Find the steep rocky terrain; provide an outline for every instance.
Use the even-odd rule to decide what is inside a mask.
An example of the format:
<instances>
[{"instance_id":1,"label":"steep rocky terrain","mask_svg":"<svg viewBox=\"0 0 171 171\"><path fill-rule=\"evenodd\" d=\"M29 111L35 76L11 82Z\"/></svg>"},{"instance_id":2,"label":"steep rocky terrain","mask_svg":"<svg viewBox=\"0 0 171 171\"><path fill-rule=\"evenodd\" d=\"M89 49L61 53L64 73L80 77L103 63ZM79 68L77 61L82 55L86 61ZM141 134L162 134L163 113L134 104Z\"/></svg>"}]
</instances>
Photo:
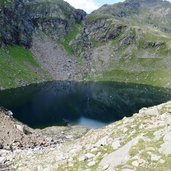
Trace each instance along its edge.
<instances>
[{"instance_id":1,"label":"steep rocky terrain","mask_svg":"<svg viewBox=\"0 0 171 171\"><path fill-rule=\"evenodd\" d=\"M32 42L32 34L34 30L33 24L29 16L28 12L25 8L24 3L20 0L1 0L0 3L0 46L5 45L22 45L26 47L30 47Z\"/></svg>"},{"instance_id":2,"label":"steep rocky terrain","mask_svg":"<svg viewBox=\"0 0 171 171\"><path fill-rule=\"evenodd\" d=\"M81 22L87 14L82 10L77 10L72 7L67 3L62 0L53 1L41 0L15 0L17 1L11 0L4 0L0 2L0 15L1 23L0 21L1 27L0 34L1 36L0 43L1 47L3 44L8 45L15 44L22 45L26 47L31 47L34 29L38 29L44 32L50 36L50 37L55 38L59 41L64 39L64 38L75 26L75 24L81 24Z\"/></svg>"},{"instance_id":3,"label":"steep rocky terrain","mask_svg":"<svg viewBox=\"0 0 171 171\"><path fill-rule=\"evenodd\" d=\"M171 4L166 1L157 0L151 1L137 0L139 1L130 0L125 1L125 2L112 5L105 5L103 6L86 17L82 34L70 44L75 50L78 55L85 54L90 62L90 71L89 78L93 80L111 80L123 82L131 82L159 86L170 87L171 71L170 73L171 40L170 29ZM86 43L89 41L88 45L82 43L86 48L82 48L81 52L77 50L83 37L88 37ZM91 52L87 56L87 49Z\"/></svg>"},{"instance_id":4,"label":"steep rocky terrain","mask_svg":"<svg viewBox=\"0 0 171 171\"><path fill-rule=\"evenodd\" d=\"M13 2L12 0L8 1L1 1L1 23L6 25L1 31L1 45L20 45L29 47L34 57L51 78L57 80L78 80L87 79L85 80L128 82L133 83L144 84L162 87L171 87L170 81L171 77L170 67L171 45L170 21L171 19L171 5L168 1L156 0L151 1L141 0L136 1L132 0L126 0L125 2L112 5L106 5L86 16L84 11L75 9L64 1L60 0L54 1L38 0L34 1L30 0L18 1ZM21 78L21 82L28 82L25 78ZM14 20L9 20L12 13ZM39 81L48 80L46 79L38 79ZM14 87L16 84L10 83ZM17 70L23 70L21 67Z\"/></svg>"},{"instance_id":5,"label":"steep rocky terrain","mask_svg":"<svg viewBox=\"0 0 171 171\"><path fill-rule=\"evenodd\" d=\"M77 31L77 26L80 26L86 14L83 10L76 10L67 3L61 0L55 1L47 1L43 0L39 1L25 1L19 0L15 1L11 0L5 0L0 2L0 18L1 22L0 39L0 58L1 64L0 85L1 89L21 86L33 83L48 81L52 79L60 80L75 79L79 80L82 76L78 72L81 70L76 59L68 57L68 53L71 53L72 50L69 49L67 34ZM45 41L45 45L41 43Z\"/></svg>"},{"instance_id":6,"label":"steep rocky terrain","mask_svg":"<svg viewBox=\"0 0 171 171\"><path fill-rule=\"evenodd\" d=\"M41 65L49 72L53 79L58 80L80 80L83 74L82 69L83 68L80 64L79 60L73 56L73 49L69 46L70 40L75 38L81 28L82 22L86 15L84 11L79 9L75 9L64 1L60 0L54 1L39 0L35 1L25 1L26 8L29 12L36 31L33 37L33 45L31 49L32 52L35 56ZM41 43L44 42L44 44Z\"/></svg>"},{"instance_id":7,"label":"steep rocky terrain","mask_svg":"<svg viewBox=\"0 0 171 171\"><path fill-rule=\"evenodd\" d=\"M122 120L101 129L91 130L81 138L46 148L38 148L34 150L29 149L25 150L19 150L12 152L1 150L0 154L6 157L5 163L16 170L41 170L39 171L48 170L66 170L70 171L89 170L126 171L132 171L147 170L151 171L155 170L160 171L170 170L171 162L170 158L171 150L170 146L171 130L171 102L167 102L167 103L149 108L144 108L130 118L125 118ZM0 157L1 160L4 157Z\"/></svg>"},{"instance_id":8,"label":"steep rocky terrain","mask_svg":"<svg viewBox=\"0 0 171 171\"><path fill-rule=\"evenodd\" d=\"M25 7L24 3L20 0L1 0L0 3L0 60L0 89L17 87L33 83L37 83L49 80L51 79L51 76L47 74L44 70L36 60L32 54L30 53L28 48L30 48L32 44L32 37L34 29L33 21L32 22L28 12Z\"/></svg>"},{"instance_id":9,"label":"steep rocky terrain","mask_svg":"<svg viewBox=\"0 0 171 171\"><path fill-rule=\"evenodd\" d=\"M81 20L82 21L86 15L86 14L83 10L75 9L66 2L62 0L52 1L54 0L49 1L45 0L24 0L27 11L28 11L33 23L37 30L38 29L39 29L47 34L51 37L58 40L59 41L63 41L64 37L70 32L72 31L76 24L81 24Z\"/></svg>"},{"instance_id":10,"label":"steep rocky terrain","mask_svg":"<svg viewBox=\"0 0 171 171\"><path fill-rule=\"evenodd\" d=\"M103 6L99 9L93 12L91 16L106 16L106 18L114 17L114 18L124 22L132 26L137 26L137 25L141 26L157 28L161 30L162 31L170 33L170 28L171 14L170 16L171 10L171 6L170 2L166 1L158 0L150 0L152 1L144 0L126 0L125 2L112 5L105 5Z\"/></svg>"},{"instance_id":11,"label":"steep rocky terrain","mask_svg":"<svg viewBox=\"0 0 171 171\"><path fill-rule=\"evenodd\" d=\"M102 81L113 81L137 83L170 88L170 81L171 77L170 66L171 46L170 48L171 38L169 28L171 10L171 6L169 2L160 0L150 1L145 1L141 0L137 1L131 0L124 1L126 2L112 5L106 5L95 11L85 17L86 14L82 11L77 11L76 14L74 9L61 1L57 1L55 4L62 9L61 4L68 7L60 14L56 12L53 1L48 5L40 5L44 1L37 1L40 3L28 3L28 7L30 6L32 16L39 16L37 18L32 17L37 26L38 33L34 36L39 38L38 39L34 39L37 46L33 46L32 51L38 58L39 62L43 64L42 58L46 63L46 70L53 67L53 71L49 71L54 79L84 79ZM39 39L42 41L48 42L46 38L43 36L44 34L54 41L58 41L53 43L55 48L67 51L65 55L64 55L58 51L56 58L53 52L45 45L46 51L41 48L41 42L35 41ZM52 57L53 64L49 64L48 57ZM60 22L55 18L65 19L65 22ZM36 15L31 10L35 8L38 11ZM48 28L45 27L46 23L50 23ZM56 63L58 63L60 67L56 67ZM42 11L47 11L45 15ZM47 53L52 55L42 55ZM84 19L82 24L80 21ZM67 58L68 58L70 62L69 64ZM73 17L77 14L77 17Z\"/></svg>"}]
</instances>

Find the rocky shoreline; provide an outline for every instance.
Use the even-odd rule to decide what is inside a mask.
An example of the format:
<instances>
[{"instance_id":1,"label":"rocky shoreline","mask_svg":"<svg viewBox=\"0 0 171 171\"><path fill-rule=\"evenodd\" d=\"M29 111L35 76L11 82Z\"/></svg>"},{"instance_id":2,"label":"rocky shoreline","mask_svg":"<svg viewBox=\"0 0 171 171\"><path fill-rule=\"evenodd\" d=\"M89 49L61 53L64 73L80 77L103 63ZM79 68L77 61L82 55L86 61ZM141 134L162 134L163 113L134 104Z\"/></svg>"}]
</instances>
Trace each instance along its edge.
<instances>
[{"instance_id":1,"label":"rocky shoreline","mask_svg":"<svg viewBox=\"0 0 171 171\"><path fill-rule=\"evenodd\" d=\"M44 134L44 137L48 137L49 141L53 139L60 139L57 135L60 135L61 137L61 141L47 146L35 146L34 148L16 149L12 151L3 149L0 150L0 162L1 166L4 158L4 166L7 165L15 170L23 171L24 170L30 171L34 170L43 171L60 170L75 171L82 170L87 171L96 170L105 171L103 170L111 171L127 171L150 170L168 170L171 165L170 161L171 150L170 146L171 146L171 101L157 106L148 108L144 108L129 118L125 118L101 129L91 130L80 129L79 127L71 128L60 128L53 127L42 130ZM43 135L40 129L37 133L34 132L32 136L35 134ZM51 134L51 138L47 136Z\"/></svg>"},{"instance_id":2,"label":"rocky shoreline","mask_svg":"<svg viewBox=\"0 0 171 171\"><path fill-rule=\"evenodd\" d=\"M0 109L0 121L1 119L0 126L0 170L10 169L6 166L9 166L10 161L19 153L24 151L31 152L42 151L48 149L53 149L58 145L68 141L71 141L80 137L85 134L88 130L89 129L79 126L71 126L61 127L63 126L57 127L59 126L50 127L43 129L33 129L14 119L12 115L12 112L7 110L2 107Z\"/></svg>"}]
</instances>

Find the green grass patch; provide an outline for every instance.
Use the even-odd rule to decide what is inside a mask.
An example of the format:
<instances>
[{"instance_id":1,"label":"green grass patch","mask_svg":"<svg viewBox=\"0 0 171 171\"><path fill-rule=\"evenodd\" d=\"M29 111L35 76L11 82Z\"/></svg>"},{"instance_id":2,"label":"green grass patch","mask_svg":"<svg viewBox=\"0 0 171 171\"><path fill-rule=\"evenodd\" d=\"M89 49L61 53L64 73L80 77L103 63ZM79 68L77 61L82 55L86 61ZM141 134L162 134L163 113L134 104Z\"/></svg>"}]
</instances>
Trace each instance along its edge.
<instances>
[{"instance_id":1,"label":"green grass patch","mask_svg":"<svg viewBox=\"0 0 171 171\"><path fill-rule=\"evenodd\" d=\"M21 46L8 46L7 48L7 52L9 52L9 55L16 61L20 63L28 62L32 65L36 67L40 67L40 66L36 60L34 58L30 51L28 51L28 49L20 47Z\"/></svg>"},{"instance_id":2,"label":"green grass patch","mask_svg":"<svg viewBox=\"0 0 171 171\"><path fill-rule=\"evenodd\" d=\"M107 19L111 19L112 15L104 14L93 14L95 15L92 14L87 17L87 22L90 23L97 22L99 20Z\"/></svg>"},{"instance_id":3,"label":"green grass patch","mask_svg":"<svg viewBox=\"0 0 171 171\"><path fill-rule=\"evenodd\" d=\"M0 48L0 88L12 88L17 87L23 85L39 82L45 81L50 79L48 75L43 71L38 63L29 51L29 50L19 46L9 46L5 48Z\"/></svg>"},{"instance_id":4,"label":"green grass patch","mask_svg":"<svg viewBox=\"0 0 171 171\"><path fill-rule=\"evenodd\" d=\"M151 85L159 87L171 87L170 83L171 77L171 70L167 70L149 71L135 71L131 72L126 70L108 70L110 71L105 71L97 73L93 76L89 78L90 80L101 81L113 81L130 83L143 84L147 85Z\"/></svg>"},{"instance_id":5,"label":"green grass patch","mask_svg":"<svg viewBox=\"0 0 171 171\"><path fill-rule=\"evenodd\" d=\"M81 24L76 24L73 28L71 32L69 32L67 36L64 38L64 42L62 43L64 48L67 52L69 55L75 54L74 53L74 51L70 45L70 43L75 37L76 39L76 37L80 32L82 27Z\"/></svg>"}]
</instances>

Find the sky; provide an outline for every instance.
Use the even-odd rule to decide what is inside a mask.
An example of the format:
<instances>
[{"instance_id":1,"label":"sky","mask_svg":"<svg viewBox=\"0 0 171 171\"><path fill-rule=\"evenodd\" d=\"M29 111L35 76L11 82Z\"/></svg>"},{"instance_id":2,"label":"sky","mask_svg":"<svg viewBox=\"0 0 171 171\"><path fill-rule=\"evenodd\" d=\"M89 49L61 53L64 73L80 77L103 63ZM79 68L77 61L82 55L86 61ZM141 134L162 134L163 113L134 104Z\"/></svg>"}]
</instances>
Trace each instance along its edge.
<instances>
[{"instance_id":1,"label":"sky","mask_svg":"<svg viewBox=\"0 0 171 171\"><path fill-rule=\"evenodd\" d=\"M125 0L64 0L66 1L72 5L73 7L85 10L88 14L89 13L98 8L104 4L113 4L118 2L122 2Z\"/></svg>"},{"instance_id":2,"label":"sky","mask_svg":"<svg viewBox=\"0 0 171 171\"><path fill-rule=\"evenodd\" d=\"M89 13L98 8L104 4L113 4L118 2L122 2L125 0L64 0L66 1L72 5L72 6L76 8L85 10L88 14ZM171 0L167 0L170 1L171 3Z\"/></svg>"}]
</instances>

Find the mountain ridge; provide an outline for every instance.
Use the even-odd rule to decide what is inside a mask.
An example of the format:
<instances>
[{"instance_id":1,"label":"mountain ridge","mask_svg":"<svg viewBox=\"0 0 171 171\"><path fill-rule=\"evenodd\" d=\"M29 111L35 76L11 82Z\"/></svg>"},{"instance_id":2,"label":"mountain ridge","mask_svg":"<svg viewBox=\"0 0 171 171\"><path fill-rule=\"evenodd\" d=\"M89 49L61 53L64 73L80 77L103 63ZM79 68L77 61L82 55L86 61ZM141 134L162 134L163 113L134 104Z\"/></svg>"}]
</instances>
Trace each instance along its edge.
<instances>
[{"instance_id":1,"label":"mountain ridge","mask_svg":"<svg viewBox=\"0 0 171 171\"><path fill-rule=\"evenodd\" d=\"M22 31L16 36L16 40L9 39L9 44L20 44L25 46L31 47L35 59L38 60L41 65L52 77L52 79L62 79L62 77L66 79L91 80L105 80L143 84L165 87L171 87L170 78L171 80L170 65L171 48L170 44L171 40L170 32L171 16L171 8L170 3L166 1L156 0L151 1L141 0L137 1L133 0L128 0L124 2L111 5L105 5L88 15L84 11L75 9L65 2L61 0L55 1L38 0L34 1L26 0L21 3L24 11L26 11L30 15L25 18L30 18L29 21L31 20L31 25L27 24L28 29L24 28L24 33L23 30L22 21L26 22L19 12L18 25L14 21L12 26L7 26L3 29L9 29L9 35L14 33L17 28ZM45 52L48 47L41 48L36 53L36 49L41 46L41 42L47 41L46 36L53 43L51 44L52 48ZM42 54L54 54L50 52L57 47L61 50L58 51L64 51L66 58L61 59L62 53L56 54L56 58L54 55L47 55L43 56ZM1 19L9 17L1 13ZM14 2L10 0L13 7L19 0ZM47 68L44 68L44 60L47 64ZM65 73L63 76L54 73ZM55 63L59 63L60 67L56 67ZM79 77L75 76L75 74L80 72ZM40 39L40 42L31 42ZM74 72L71 68L76 68ZM51 72L50 68L54 68Z\"/></svg>"}]
</instances>

